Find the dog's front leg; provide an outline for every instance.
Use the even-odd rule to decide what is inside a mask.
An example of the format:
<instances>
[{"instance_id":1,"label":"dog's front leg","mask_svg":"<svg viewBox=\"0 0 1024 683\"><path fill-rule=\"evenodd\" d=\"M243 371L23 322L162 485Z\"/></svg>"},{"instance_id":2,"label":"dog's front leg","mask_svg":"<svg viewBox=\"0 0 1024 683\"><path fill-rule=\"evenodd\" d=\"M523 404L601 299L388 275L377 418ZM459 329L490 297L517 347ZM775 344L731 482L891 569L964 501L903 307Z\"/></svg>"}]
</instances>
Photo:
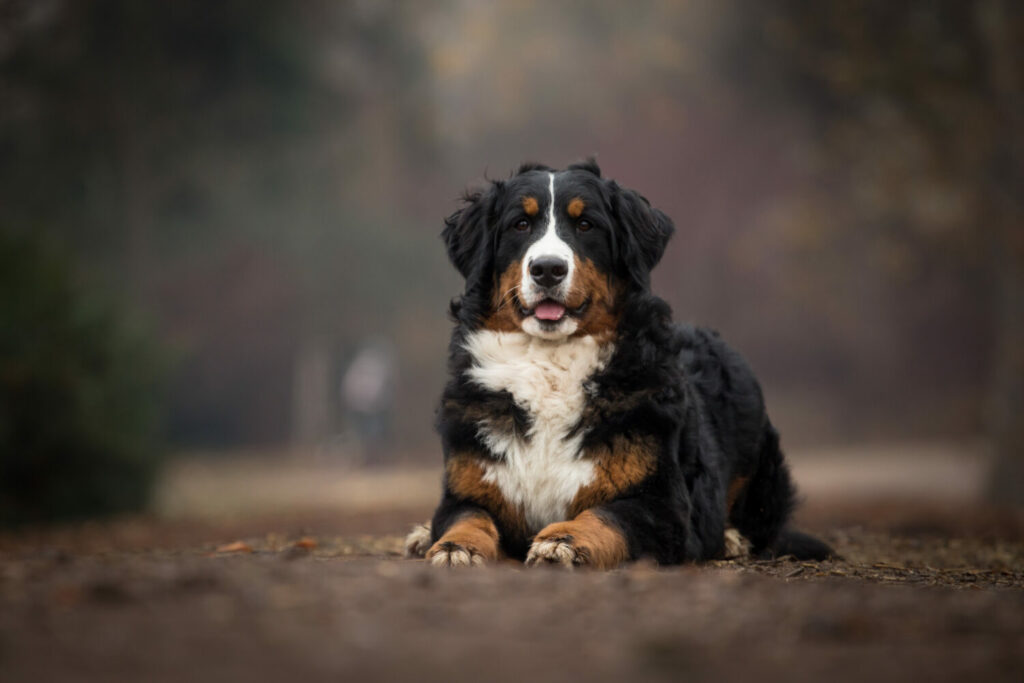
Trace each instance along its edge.
<instances>
[{"instance_id":1,"label":"dog's front leg","mask_svg":"<svg viewBox=\"0 0 1024 683\"><path fill-rule=\"evenodd\" d=\"M432 566L445 567L478 566L497 559L499 550L499 535L495 523L487 512L480 510L471 510L457 517L426 553L426 559Z\"/></svg>"},{"instance_id":2,"label":"dog's front leg","mask_svg":"<svg viewBox=\"0 0 1024 683\"><path fill-rule=\"evenodd\" d=\"M598 510L586 510L572 520L548 525L536 535L527 555L526 564L530 566L554 564L570 568L585 566L601 569L613 569L629 558L627 541L618 525Z\"/></svg>"}]
</instances>

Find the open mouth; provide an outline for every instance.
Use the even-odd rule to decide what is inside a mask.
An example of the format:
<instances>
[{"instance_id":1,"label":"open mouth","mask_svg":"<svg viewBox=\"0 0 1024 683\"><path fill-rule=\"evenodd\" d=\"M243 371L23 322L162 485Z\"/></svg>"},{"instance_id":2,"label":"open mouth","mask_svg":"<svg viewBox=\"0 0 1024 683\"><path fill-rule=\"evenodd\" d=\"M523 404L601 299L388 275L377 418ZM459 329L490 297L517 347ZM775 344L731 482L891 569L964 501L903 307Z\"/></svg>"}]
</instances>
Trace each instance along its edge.
<instances>
[{"instance_id":1,"label":"open mouth","mask_svg":"<svg viewBox=\"0 0 1024 683\"><path fill-rule=\"evenodd\" d=\"M550 299L544 299L531 309L520 306L520 312L523 317L533 316L539 321L543 323L555 324L562 320L567 316L577 317L584 313L590 302L588 298L580 306L572 309L567 308L564 304Z\"/></svg>"}]
</instances>

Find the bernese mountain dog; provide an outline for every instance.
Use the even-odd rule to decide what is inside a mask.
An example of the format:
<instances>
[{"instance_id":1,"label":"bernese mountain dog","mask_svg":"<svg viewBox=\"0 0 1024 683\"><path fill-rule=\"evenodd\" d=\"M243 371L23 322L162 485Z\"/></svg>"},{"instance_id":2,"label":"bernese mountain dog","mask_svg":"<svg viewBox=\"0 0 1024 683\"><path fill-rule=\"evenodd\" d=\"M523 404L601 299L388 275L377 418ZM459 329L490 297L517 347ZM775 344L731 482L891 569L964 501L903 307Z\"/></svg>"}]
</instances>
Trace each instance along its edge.
<instances>
[{"instance_id":1,"label":"bernese mountain dog","mask_svg":"<svg viewBox=\"0 0 1024 683\"><path fill-rule=\"evenodd\" d=\"M465 292L450 304L455 326L449 348L449 377L436 420L444 455L443 495L431 522L413 529L406 542L407 553L437 566L473 566L504 558L539 564L609 568L643 557L666 565L746 554L822 560L832 554L827 544L786 526L796 495L776 432L768 418L758 383L746 362L711 330L673 323L669 306L650 292L650 276L674 230L672 221L640 195L603 177L592 159L560 171L538 164L524 164L513 176L466 195L464 206L446 220L443 235L449 258L465 280Z\"/></svg>"}]
</instances>

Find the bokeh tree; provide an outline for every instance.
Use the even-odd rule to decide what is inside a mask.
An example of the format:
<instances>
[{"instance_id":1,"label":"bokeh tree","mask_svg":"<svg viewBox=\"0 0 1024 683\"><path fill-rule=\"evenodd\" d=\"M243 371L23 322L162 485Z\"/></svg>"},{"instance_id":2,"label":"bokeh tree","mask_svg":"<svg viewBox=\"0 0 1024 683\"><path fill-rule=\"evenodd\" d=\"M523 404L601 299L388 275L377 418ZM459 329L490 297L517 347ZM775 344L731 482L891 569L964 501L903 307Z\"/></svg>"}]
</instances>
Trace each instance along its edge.
<instances>
[{"instance_id":1,"label":"bokeh tree","mask_svg":"<svg viewBox=\"0 0 1024 683\"><path fill-rule=\"evenodd\" d=\"M912 282L914 268L936 267L958 273L978 312L971 324L986 326L991 345L986 420L997 457L990 488L995 501L1024 504L1024 98L1024 6L1004 0L883 2L875 0L850 0L815 4L786 0L773 3L739 2L734 66L759 106L798 107L816 132L820 189L833 209L828 215L816 214L818 232L831 233L827 240L817 240L810 256L838 268L854 256L849 243L869 244L875 269L891 268ZM932 334L957 336L958 329L936 329ZM917 341L923 353L935 340L924 337Z\"/></svg>"},{"instance_id":2,"label":"bokeh tree","mask_svg":"<svg viewBox=\"0 0 1024 683\"><path fill-rule=\"evenodd\" d=\"M43 231L68 246L92 285L117 291L155 313L169 339L182 349L182 361L172 383L172 431L188 443L279 442L288 438L293 373L313 339L336 345L386 327L398 309L409 306L391 278L374 263L418 263L414 256L433 235L417 242L397 238L404 226L383 180L424 157L429 119L417 82L423 64L409 30L420 16L417 2L360 3L257 1L142 3L131 0L87 0L80 2L0 1L0 212L6 230Z\"/></svg>"},{"instance_id":3,"label":"bokeh tree","mask_svg":"<svg viewBox=\"0 0 1024 683\"><path fill-rule=\"evenodd\" d=\"M0 526L57 521L140 510L146 506L164 449L162 434L162 386L167 359L145 327L118 305L94 293L82 290L73 266L61 251L38 240L0 233Z\"/></svg>"}]
</instances>

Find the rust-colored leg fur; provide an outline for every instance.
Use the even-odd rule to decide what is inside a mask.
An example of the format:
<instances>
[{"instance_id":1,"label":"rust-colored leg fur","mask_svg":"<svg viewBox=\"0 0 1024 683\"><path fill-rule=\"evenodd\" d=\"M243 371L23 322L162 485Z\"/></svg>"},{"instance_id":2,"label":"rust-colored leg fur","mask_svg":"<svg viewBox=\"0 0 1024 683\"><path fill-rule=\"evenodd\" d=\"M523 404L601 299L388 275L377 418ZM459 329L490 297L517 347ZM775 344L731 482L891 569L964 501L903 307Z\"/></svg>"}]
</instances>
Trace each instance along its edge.
<instances>
[{"instance_id":1,"label":"rust-colored leg fur","mask_svg":"<svg viewBox=\"0 0 1024 683\"><path fill-rule=\"evenodd\" d=\"M558 564L571 568L578 566L588 566L600 569L612 569L628 559L628 547L625 538L620 530L604 521L594 512L586 510L571 521L555 523L547 526L535 537L526 559L527 565Z\"/></svg>"},{"instance_id":2,"label":"rust-colored leg fur","mask_svg":"<svg viewBox=\"0 0 1024 683\"><path fill-rule=\"evenodd\" d=\"M470 566L479 566L498 558L498 530L489 516L483 513L466 514L450 526L444 534L426 553L426 559L434 566L449 567Z\"/></svg>"}]
</instances>

